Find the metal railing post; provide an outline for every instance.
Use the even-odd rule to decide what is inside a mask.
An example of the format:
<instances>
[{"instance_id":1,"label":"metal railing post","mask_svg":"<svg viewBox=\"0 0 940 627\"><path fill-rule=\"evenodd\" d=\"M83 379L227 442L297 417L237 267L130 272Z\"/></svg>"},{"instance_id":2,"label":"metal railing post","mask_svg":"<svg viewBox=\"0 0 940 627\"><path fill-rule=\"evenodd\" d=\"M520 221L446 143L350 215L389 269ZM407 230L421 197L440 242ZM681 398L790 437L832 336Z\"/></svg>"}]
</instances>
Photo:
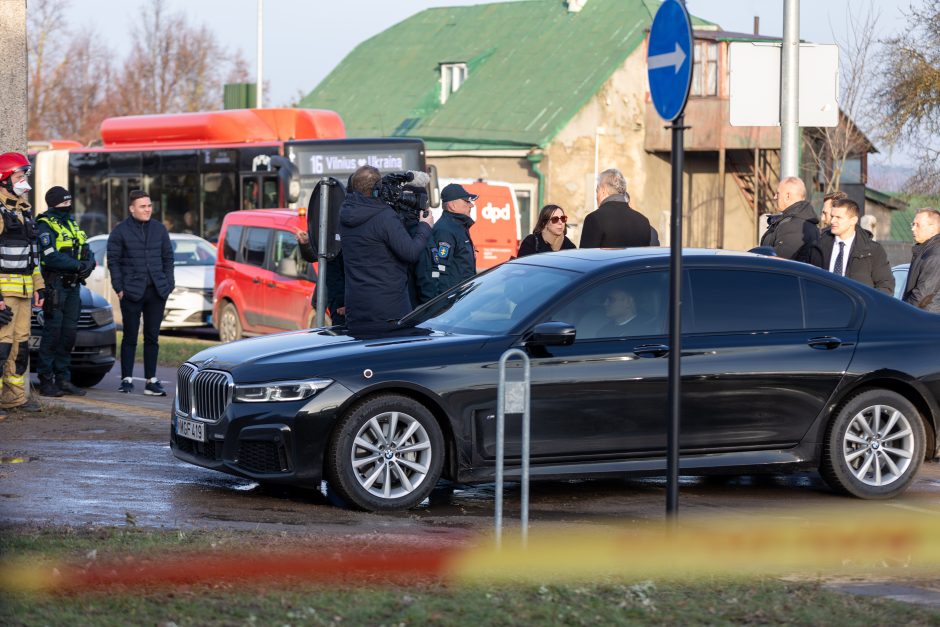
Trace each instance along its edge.
<instances>
[{"instance_id":1,"label":"metal railing post","mask_svg":"<svg viewBox=\"0 0 940 627\"><path fill-rule=\"evenodd\" d=\"M504 478L505 413L521 413L523 417L522 424L521 533L523 547L527 546L528 528L529 488L530 468L530 387L531 383L530 370L530 361L527 354L519 349L508 349L499 359L499 375L497 396L496 473L495 534L497 548L501 548L502 538ZM524 374L523 381L506 382L506 362L513 357L519 357L523 360Z\"/></svg>"},{"instance_id":2,"label":"metal railing post","mask_svg":"<svg viewBox=\"0 0 940 627\"><path fill-rule=\"evenodd\" d=\"M327 232L329 215L329 196L331 180L325 177L320 180L321 191L320 198L320 209L318 229L318 260L316 294L316 316L315 323L316 327L323 327L325 323L325 313L327 301L326 275L327 269L326 265L328 238Z\"/></svg>"}]
</instances>

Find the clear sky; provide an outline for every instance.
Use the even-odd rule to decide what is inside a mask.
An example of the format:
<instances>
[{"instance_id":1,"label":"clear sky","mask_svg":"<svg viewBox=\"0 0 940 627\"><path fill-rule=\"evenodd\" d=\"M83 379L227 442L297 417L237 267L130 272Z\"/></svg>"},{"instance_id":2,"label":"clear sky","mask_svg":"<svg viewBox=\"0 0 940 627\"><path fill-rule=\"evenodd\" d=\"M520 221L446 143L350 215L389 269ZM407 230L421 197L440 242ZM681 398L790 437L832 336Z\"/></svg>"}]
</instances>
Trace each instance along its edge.
<instances>
[{"instance_id":1,"label":"clear sky","mask_svg":"<svg viewBox=\"0 0 940 627\"><path fill-rule=\"evenodd\" d=\"M481 0L264 0L264 77L271 91L264 96L266 106L285 105L297 100L299 95L307 93L360 42L428 7L482 4ZM831 43L846 36L848 15L875 7L879 15L879 37L888 37L904 26L903 12L912 4L920 5L923 0L802 0L801 5L801 39L818 43ZM257 0L166 0L169 11L185 13L193 23L210 25L225 46L241 49L254 74L256 51ZM135 44L127 33L149 0L71 0L70 27L93 26L117 55L122 58ZM752 32L754 16L759 16L761 34L782 35L783 0L686 0L690 13L719 24L726 30Z\"/></svg>"}]
</instances>

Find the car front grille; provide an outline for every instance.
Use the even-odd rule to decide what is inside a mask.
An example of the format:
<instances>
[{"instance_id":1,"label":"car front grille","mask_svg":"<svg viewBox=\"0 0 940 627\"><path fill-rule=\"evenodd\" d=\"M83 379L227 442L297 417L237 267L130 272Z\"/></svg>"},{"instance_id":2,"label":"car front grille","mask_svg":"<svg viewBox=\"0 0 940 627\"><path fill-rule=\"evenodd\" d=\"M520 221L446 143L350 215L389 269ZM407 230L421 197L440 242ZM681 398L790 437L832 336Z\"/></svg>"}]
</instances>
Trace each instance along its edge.
<instances>
[{"instance_id":1,"label":"car front grille","mask_svg":"<svg viewBox=\"0 0 940 627\"><path fill-rule=\"evenodd\" d=\"M233 391L233 382L231 376L227 372L211 370L198 371L192 364L183 364L178 371L177 392L177 409L182 413L204 421L215 422L220 421L232 399Z\"/></svg>"},{"instance_id":2,"label":"car front grille","mask_svg":"<svg viewBox=\"0 0 940 627\"><path fill-rule=\"evenodd\" d=\"M258 473L275 473L286 472L290 470L286 452L283 446L271 441L241 441L238 448L237 465L246 470Z\"/></svg>"},{"instance_id":3,"label":"car front grille","mask_svg":"<svg viewBox=\"0 0 940 627\"><path fill-rule=\"evenodd\" d=\"M85 329L96 328L99 326L89 312L83 311L80 314L77 324L77 329ZM31 329L42 329L42 325L36 316L42 310L33 309L31 317Z\"/></svg>"}]
</instances>

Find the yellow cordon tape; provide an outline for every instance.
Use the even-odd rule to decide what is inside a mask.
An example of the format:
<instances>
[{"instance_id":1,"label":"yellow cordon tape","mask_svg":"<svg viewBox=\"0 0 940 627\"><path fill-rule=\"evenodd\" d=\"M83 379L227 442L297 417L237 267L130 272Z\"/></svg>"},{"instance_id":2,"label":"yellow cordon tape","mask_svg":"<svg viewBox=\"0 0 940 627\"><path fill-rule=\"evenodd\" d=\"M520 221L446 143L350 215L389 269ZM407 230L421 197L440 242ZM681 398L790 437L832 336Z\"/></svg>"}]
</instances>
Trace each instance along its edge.
<instances>
[{"instance_id":1,"label":"yellow cordon tape","mask_svg":"<svg viewBox=\"0 0 940 627\"><path fill-rule=\"evenodd\" d=\"M458 548L399 549L381 553L374 548L346 550L247 554L178 554L165 558L146 558L138 562L122 559L80 565L61 564L37 566L35 560L0 563L0 590L11 592L59 592L211 583L264 581L285 578L328 584L359 582L370 585L393 581L412 582L415 576L438 578L457 583L560 583L591 582L603 578L693 578L716 575L824 574L902 571L906 573L940 570L940 510L876 512L862 506L845 508L801 515L787 512L788 518L767 515L685 519L673 530L661 523L642 523L627 530L578 526L573 528L533 529L526 548L512 542L513 529L508 530L501 550L489 542Z\"/></svg>"}]
</instances>

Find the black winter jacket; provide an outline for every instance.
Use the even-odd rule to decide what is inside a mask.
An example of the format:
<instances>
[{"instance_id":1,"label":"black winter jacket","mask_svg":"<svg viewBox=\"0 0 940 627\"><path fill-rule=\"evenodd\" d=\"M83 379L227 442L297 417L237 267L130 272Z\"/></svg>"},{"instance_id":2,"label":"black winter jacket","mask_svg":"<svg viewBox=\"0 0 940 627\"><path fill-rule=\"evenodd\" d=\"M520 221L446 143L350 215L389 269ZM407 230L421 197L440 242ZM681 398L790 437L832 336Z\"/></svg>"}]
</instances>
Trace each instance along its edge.
<instances>
[{"instance_id":1,"label":"black winter jacket","mask_svg":"<svg viewBox=\"0 0 940 627\"><path fill-rule=\"evenodd\" d=\"M347 325L354 333L358 327L402 318L412 310L408 288L409 266L415 264L424 250L432 228L425 223L420 223L413 237L409 236L398 214L382 201L366 197L352 190L346 197L340 211L340 233L342 241L345 276L345 298Z\"/></svg>"},{"instance_id":2,"label":"black winter jacket","mask_svg":"<svg viewBox=\"0 0 940 627\"><path fill-rule=\"evenodd\" d=\"M782 258L806 261L813 246L817 243L819 235L818 224L819 220L814 209L808 201L799 201L789 206L782 214L769 217L768 228L760 242L760 246L768 246L774 248L777 255Z\"/></svg>"},{"instance_id":3,"label":"black winter jacket","mask_svg":"<svg viewBox=\"0 0 940 627\"><path fill-rule=\"evenodd\" d=\"M926 311L934 313L940 313L940 235L936 235L923 244L915 245L912 250L912 259L903 297L904 301Z\"/></svg>"},{"instance_id":4,"label":"black winter jacket","mask_svg":"<svg viewBox=\"0 0 940 627\"><path fill-rule=\"evenodd\" d=\"M418 303L425 303L476 274L476 262L474 245L469 231L474 222L469 216L445 210L434 225L427 251L419 260L417 271Z\"/></svg>"},{"instance_id":5,"label":"black winter jacket","mask_svg":"<svg viewBox=\"0 0 940 627\"><path fill-rule=\"evenodd\" d=\"M107 252L111 283L116 293L124 292L124 297L130 301L139 301L143 299L147 285L153 285L160 297L166 299L175 288L174 261L173 251L167 229L160 221L152 219L142 223L132 217L128 217L117 225L108 237Z\"/></svg>"},{"instance_id":6,"label":"black winter jacket","mask_svg":"<svg viewBox=\"0 0 940 627\"><path fill-rule=\"evenodd\" d=\"M859 282L891 295L894 293L895 281L887 256L882 246L872 239L869 232L856 225L854 239L849 256L845 263L845 276ZM829 270L835 245L835 237L828 227L821 232L818 242L812 247L808 262L824 270Z\"/></svg>"},{"instance_id":7,"label":"black winter jacket","mask_svg":"<svg viewBox=\"0 0 940 627\"><path fill-rule=\"evenodd\" d=\"M517 256L520 257L538 253L553 252L551 245L546 242L541 233L527 235L522 241L519 248ZM563 239L562 244L559 250L564 250L577 249L572 241L565 236Z\"/></svg>"},{"instance_id":8,"label":"black winter jacket","mask_svg":"<svg viewBox=\"0 0 940 627\"><path fill-rule=\"evenodd\" d=\"M613 196L605 199L595 211L587 215L582 226L580 248L614 248L647 246L652 245L653 231L648 219L641 213L630 207L624 196Z\"/></svg>"}]
</instances>

